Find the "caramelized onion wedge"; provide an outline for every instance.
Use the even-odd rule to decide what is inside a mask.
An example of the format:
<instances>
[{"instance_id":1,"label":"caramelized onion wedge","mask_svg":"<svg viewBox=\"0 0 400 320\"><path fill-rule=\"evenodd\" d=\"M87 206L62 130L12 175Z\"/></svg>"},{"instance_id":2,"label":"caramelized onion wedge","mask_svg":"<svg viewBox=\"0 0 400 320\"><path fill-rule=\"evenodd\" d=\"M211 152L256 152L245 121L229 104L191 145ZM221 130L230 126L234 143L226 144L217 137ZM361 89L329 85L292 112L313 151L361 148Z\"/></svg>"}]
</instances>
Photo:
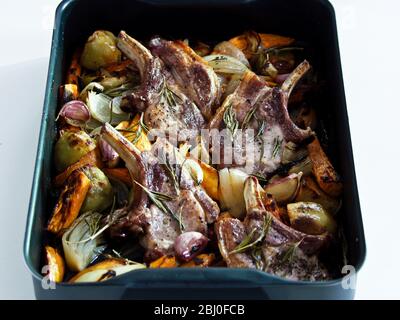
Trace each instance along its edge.
<instances>
[{"instance_id":1,"label":"caramelized onion wedge","mask_svg":"<svg viewBox=\"0 0 400 320\"><path fill-rule=\"evenodd\" d=\"M266 194L271 194L276 201L280 204L290 202L295 198L298 193L301 184L302 172L298 173L293 173L288 176L274 181L268 184L265 188Z\"/></svg>"},{"instance_id":2,"label":"caramelized onion wedge","mask_svg":"<svg viewBox=\"0 0 400 320\"><path fill-rule=\"evenodd\" d=\"M177 258L182 261L189 261L202 252L202 251L206 246L209 240L201 233L193 231L189 232L185 232L178 236L175 241L174 246L175 253Z\"/></svg>"},{"instance_id":3,"label":"caramelized onion wedge","mask_svg":"<svg viewBox=\"0 0 400 320\"><path fill-rule=\"evenodd\" d=\"M80 272L72 278L70 279L69 283L88 282L99 282L107 280L114 277L134 270L143 269L147 267L142 264L138 263L134 263L123 259L108 259L92 266Z\"/></svg>"}]
</instances>

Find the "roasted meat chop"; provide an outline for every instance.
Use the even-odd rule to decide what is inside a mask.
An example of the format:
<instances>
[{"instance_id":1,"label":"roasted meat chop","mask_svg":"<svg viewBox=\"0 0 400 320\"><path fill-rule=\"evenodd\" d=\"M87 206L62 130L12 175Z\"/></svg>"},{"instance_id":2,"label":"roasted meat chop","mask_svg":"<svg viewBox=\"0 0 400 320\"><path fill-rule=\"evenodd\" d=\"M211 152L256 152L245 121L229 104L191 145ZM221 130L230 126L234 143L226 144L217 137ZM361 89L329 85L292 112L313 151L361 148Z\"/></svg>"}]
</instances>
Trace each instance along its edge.
<instances>
[{"instance_id":1,"label":"roasted meat chop","mask_svg":"<svg viewBox=\"0 0 400 320\"><path fill-rule=\"evenodd\" d=\"M329 241L329 234L315 235L308 235L298 231L284 224L269 211L264 205L260 187L255 177L249 177L245 184L245 197L247 214L243 222L238 219L223 216L215 223L215 229L218 240L219 249L228 267L243 268L241 267L256 268L284 277L297 280L320 280L328 278L328 272L319 261L315 254ZM239 246L247 236L248 243L254 244L243 250L238 250Z\"/></svg>"},{"instance_id":2,"label":"roasted meat chop","mask_svg":"<svg viewBox=\"0 0 400 320\"><path fill-rule=\"evenodd\" d=\"M178 235L183 231L196 231L206 235L209 223L213 223L219 215L219 207L204 191L201 186L196 184L188 170L184 165L174 147L164 139L159 138L154 144L150 152L140 152L111 126L105 123L102 130L102 136L119 154L125 162L133 180L134 190L134 197L132 203L118 213L120 217L113 227L113 233L123 235L127 232L135 232L140 238L140 242L146 251L146 259L153 260L161 255L173 253L173 244Z\"/></svg>"},{"instance_id":3,"label":"roasted meat chop","mask_svg":"<svg viewBox=\"0 0 400 320\"><path fill-rule=\"evenodd\" d=\"M205 118L210 118L213 110L218 105L219 97L219 80L211 67L187 45L179 41L172 42L156 38L152 39L150 43L151 51L129 36L121 30L118 41L118 46L128 58L134 62L139 71L141 78L141 85L122 98L122 108L127 111L141 111L145 112L144 120L151 129L156 129L170 135L178 135L178 140L183 141L192 138L198 134L198 130L206 126Z\"/></svg>"},{"instance_id":4,"label":"roasted meat chop","mask_svg":"<svg viewBox=\"0 0 400 320\"><path fill-rule=\"evenodd\" d=\"M297 127L290 118L287 108L289 96L294 86L309 68L308 62L304 60L293 72L280 87L270 88L264 80L249 70L245 73L240 84L234 92L226 98L223 104L217 111L210 123L210 128L219 130L230 129L230 143L233 147L232 163L225 162L227 158L222 155L226 146L226 139L221 139L221 144L213 147L218 147L221 153L221 167L242 167L247 173L264 175L273 171L280 166L283 147L289 141L298 143L311 136L311 129L304 130ZM235 134L231 128L235 125L237 129L243 129Z\"/></svg>"}]
</instances>

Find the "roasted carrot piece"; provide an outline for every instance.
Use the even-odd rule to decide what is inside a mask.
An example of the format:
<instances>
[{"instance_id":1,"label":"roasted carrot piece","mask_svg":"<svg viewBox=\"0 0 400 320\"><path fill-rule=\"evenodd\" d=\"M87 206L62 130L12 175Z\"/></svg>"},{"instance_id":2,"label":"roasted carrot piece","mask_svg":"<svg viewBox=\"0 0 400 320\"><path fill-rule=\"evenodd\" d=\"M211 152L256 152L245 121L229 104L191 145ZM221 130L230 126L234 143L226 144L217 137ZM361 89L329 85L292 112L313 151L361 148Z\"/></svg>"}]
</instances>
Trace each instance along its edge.
<instances>
[{"instance_id":1,"label":"roasted carrot piece","mask_svg":"<svg viewBox=\"0 0 400 320\"><path fill-rule=\"evenodd\" d=\"M173 256L163 256L150 263L150 268L171 268L178 267L178 264L175 257Z\"/></svg>"},{"instance_id":2,"label":"roasted carrot piece","mask_svg":"<svg viewBox=\"0 0 400 320\"><path fill-rule=\"evenodd\" d=\"M128 186L132 186L132 181L131 177L127 168L102 168L103 172L109 177L114 179L119 180L128 185Z\"/></svg>"},{"instance_id":3,"label":"roasted carrot piece","mask_svg":"<svg viewBox=\"0 0 400 320\"><path fill-rule=\"evenodd\" d=\"M81 75L81 66L79 62L81 54L81 50L79 49L74 52L74 53L72 57L71 63L67 72L67 75L65 83L68 84L73 84L78 85L78 80Z\"/></svg>"},{"instance_id":4,"label":"roasted carrot piece","mask_svg":"<svg viewBox=\"0 0 400 320\"><path fill-rule=\"evenodd\" d=\"M58 187L62 186L66 180L72 173L73 172L78 169L88 165L97 166L95 167L101 168L104 166L102 160L101 162L101 158L99 150L96 148L82 157L80 160L73 164L67 167L63 172L56 176L55 180L54 181L55 186Z\"/></svg>"},{"instance_id":5,"label":"roasted carrot piece","mask_svg":"<svg viewBox=\"0 0 400 320\"><path fill-rule=\"evenodd\" d=\"M51 232L57 234L64 229L68 228L71 225L78 215L90 186L90 179L81 171L75 170L69 177L60 195L47 228Z\"/></svg>"},{"instance_id":6,"label":"roasted carrot piece","mask_svg":"<svg viewBox=\"0 0 400 320\"><path fill-rule=\"evenodd\" d=\"M45 246L45 252L49 273L48 275L50 280L54 282L62 282L64 277L65 269L65 265L64 261L62 257L56 249L50 246Z\"/></svg>"},{"instance_id":7,"label":"roasted carrot piece","mask_svg":"<svg viewBox=\"0 0 400 320\"><path fill-rule=\"evenodd\" d=\"M187 268L196 267L207 267L211 266L215 259L215 255L212 253L208 254L201 254L196 257L195 257L190 261L182 264L180 267L189 267Z\"/></svg>"},{"instance_id":8,"label":"roasted carrot piece","mask_svg":"<svg viewBox=\"0 0 400 320\"><path fill-rule=\"evenodd\" d=\"M338 175L333 166L320 145L319 141L316 136L315 138L307 147L309 154L310 159L312 163L312 170L315 177L319 186L324 192L333 197L338 197L342 193L343 187Z\"/></svg>"}]
</instances>

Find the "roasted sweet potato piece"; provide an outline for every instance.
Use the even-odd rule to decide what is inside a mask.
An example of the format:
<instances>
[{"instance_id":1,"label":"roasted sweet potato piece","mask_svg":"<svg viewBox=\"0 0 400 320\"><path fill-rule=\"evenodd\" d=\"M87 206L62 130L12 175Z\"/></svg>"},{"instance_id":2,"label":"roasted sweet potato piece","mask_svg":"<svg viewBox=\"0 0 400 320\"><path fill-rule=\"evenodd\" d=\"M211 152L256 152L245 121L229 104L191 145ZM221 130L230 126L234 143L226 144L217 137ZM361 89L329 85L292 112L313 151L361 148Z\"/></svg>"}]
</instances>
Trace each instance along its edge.
<instances>
[{"instance_id":1,"label":"roasted sweet potato piece","mask_svg":"<svg viewBox=\"0 0 400 320\"><path fill-rule=\"evenodd\" d=\"M65 83L68 84L73 84L78 85L78 80L81 75L81 66L79 62L81 54L81 50L79 49L74 52L71 62L71 63L67 72L67 75Z\"/></svg>"},{"instance_id":2,"label":"roasted sweet potato piece","mask_svg":"<svg viewBox=\"0 0 400 320\"><path fill-rule=\"evenodd\" d=\"M214 200L219 200L219 175L217 170L211 166L201 161L196 159L196 160L199 164L203 172L203 180L201 184L201 185L209 196Z\"/></svg>"},{"instance_id":3,"label":"roasted sweet potato piece","mask_svg":"<svg viewBox=\"0 0 400 320\"><path fill-rule=\"evenodd\" d=\"M131 177L127 168L103 168L103 172L109 177L120 181L124 183L129 186L132 186L132 181Z\"/></svg>"},{"instance_id":4,"label":"roasted sweet potato piece","mask_svg":"<svg viewBox=\"0 0 400 320\"><path fill-rule=\"evenodd\" d=\"M46 260L49 272L48 275L50 280L54 282L62 282L64 277L65 267L64 261L62 257L57 250L50 246L45 246L45 250Z\"/></svg>"},{"instance_id":5,"label":"roasted sweet potato piece","mask_svg":"<svg viewBox=\"0 0 400 320\"><path fill-rule=\"evenodd\" d=\"M167 256L165 255L150 263L149 267L152 268L171 268L178 267L178 263L175 257L173 256Z\"/></svg>"},{"instance_id":6,"label":"roasted sweet potato piece","mask_svg":"<svg viewBox=\"0 0 400 320\"><path fill-rule=\"evenodd\" d=\"M141 151L149 151L151 148L151 144L144 129L140 126L141 116L142 115L138 114L130 121L123 121L115 128L120 131L125 138L131 142Z\"/></svg>"},{"instance_id":7,"label":"roasted sweet potato piece","mask_svg":"<svg viewBox=\"0 0 400 320\"><path fill-rule=\"evenodd\" d=\"M59 97L58 101L60 108L65 104L70 101L75 100L77 100L79 96L79 92L78 85L76 84L64 84L66 85L61 85L59 88Z\"/></svg>"},{"instance_id":8,"label":"roasted sweet potato piece","mask_svg":"<svg viewBox=\"0 0 400 320\"><path fill-rule=\"evenodd\" d=\"M267 34L259 33L258 35L260 39L260 45L264 48L280 47L289 45L293 43L295 39L291 38L272 34ZM228 41L244 52L247 58L251 58L251 53L246 50L249 46L248 39L248 35L244 34L233 38Z\"/></svg>"},{"instance_id":9,"label":"roasted sweet potato piece","mask_svg":"<svg viewBox=\"0 0 400 320\"><path fill-rule=\"evenodd\" d=\"M208 267L212 265L215 260L215 255L212 253L208 254L201 254L193 258L191 261L181 264L180 267L185 267L189 268L194 267Z\"/></svg>"},{"instance_id":10,"label":"roasted sweet potato piece","mask_svg":"<svg viewBox=\"0 0 400 320\"><path fill-rule=\"evenodd\" d=\"M316 136L315 138L307 147L312 164L313 173L316 179L319 186L324 192L333 197L338 197L342 192L343 186L341 182L337 173L320 145L319 141Z\"/></svg>"},{"instance_id":11,"label":"roasted sweet potato piece","mask_svg":"<svg viewBox=\"0 0 400 320\"><path fill-rule=\"evenodd\" d=\"M95 166L101 169L104 166L102 161L101 160L101 156L99 151L98 148L96 148L85 155L78 161L75 163L69 166L62 172L58 175L56 177L54 181L55 186L58 187L62 186L68 177L76 170L88 165Z\"/></svg>"},{"instance_id":12,"label":"roasted sweet potato piece","mask_svg":"<svg viewBox=\"0 0 400 320\"><path fill-rule=\"evenodd\" d=\"M78 215L90 186L90 179L81 171L75 170L69 177L60 195L47 228L51 232L57 234L71 225Z\"/></svg>"}]
</instances>

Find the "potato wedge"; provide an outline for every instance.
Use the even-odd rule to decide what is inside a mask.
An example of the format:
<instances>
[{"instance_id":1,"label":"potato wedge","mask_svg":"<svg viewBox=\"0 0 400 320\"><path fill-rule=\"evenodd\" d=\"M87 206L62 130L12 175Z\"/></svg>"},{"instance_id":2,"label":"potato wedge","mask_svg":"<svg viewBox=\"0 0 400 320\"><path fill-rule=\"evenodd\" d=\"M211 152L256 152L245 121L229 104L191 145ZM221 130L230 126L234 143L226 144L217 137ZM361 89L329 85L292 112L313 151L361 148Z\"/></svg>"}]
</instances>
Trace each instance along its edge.
<instances>
[{"instance_id":1,"label":"potato wedge","mask_svg":"<svg viewBox=\"0 0 400 320\"><path fill-rule=\"evenodd\" d=\"M316 137L307 147L309 154L310 159L312 163L312 170L315 177L320 188L329 195L333 197L338 197L342 193L343 187L338 175L325 153L320 145L319 141Z\"/></svg>"},{"instance_id":2,"label":"potato wedge","mask_svg":"<svg viewBox=\"0 0 400 320\"><path fill-rule=\"evenodd\" d=\"M114 277L128 272L134 270L143 269L147 267L143 264L135 263L130 263L129 261L122 259L113 259L108 259L85 269L77 274L69 280L70 283L87 282L99 282L107 280Z\"/></svg>"},{"instance_id":3,"label":"potato wedge","mask_svg":"<svg viewBox=\"0 0 400 320\"><path fill-rule=\"evenodd\" d=\"M215 260L215 255L212 253L208 254L201 254L196 257L194 257L191 261L181 264L180 267L188 268L197 267L208 267L212 265L212 264Z\"/></svg>"},{"instance_id":4,"label":"potato wedge","mask_svg":"<svg viewBox=\"0 0 400 320\"><path fill-rule=\"evenodd\" d=\"M315 202L319 204L332 215L335 215L339 209L341 205L341 201L339 199L331 197L323 191L318 185L314 178L310 176L303 178L301 184L300 189L295 199L296 202Z\"/></svg>"},{"instance_id":5,"label":"potato wedge","mask_svg":"<svg viewBox=\"0 0 400 320\"><path fill-rule=\"evenodd\" d=\"M173 256L163 256L150 263L149 267L152 268L171 268L178 267L178 263L175 257Z\"/></svg>"},{"instance_id":6,"label":"potato wedge","mask_svg":"<svg viewBox=\"0 0 400 320\"><path fill-rule=\"evenodd\" d=\"M57 234L71 225L78 215L82 205L85 199L91 184L89 179L83 172L76 170L69 177L60 195L47 228L51 232Z\"/></svg>"},{"instance_id":7,"label":"potato wedge","mask_svg":"<svg viewBox=\"0 0 400 320\"><path fill-rule=\"evenodd\" d=\"M296 203L292 203L287 205L287 213L290 221L290 225L295 229L307 234L316 235L322 234L326 232L334 233L337 226L335 220L324 209L320 204L312 202L298 202Z\"/></svg>"},{"instance_id":8,"label":"potato wedge","mask_svg":"<svg viewBox=\"0 0 400 320\"><path fill-rule=\"evenodd\" d=\"M45 246L45 252L47 265L49 269L48 268L49 271L48 276L50 280L57 283L63 281L65 270L65 266L64 261L62 257L56 249L50 246Z\"/></svg>"},{"instance_id":9,"label":"potato wedge","mask_svg":"<svg viewBox=\"0 0 400 320\"><path fill-rule=\"evenodd\" d=\"M73 164L69 166L55 178L54 183L56 187L61 187L72 173L76 170L88 165L95 166L101 169L104 165L102 161L101 160L101 156L99 151L98 148L96 148L82 157L80 160Z\"/></svg>"}]
</instances>

